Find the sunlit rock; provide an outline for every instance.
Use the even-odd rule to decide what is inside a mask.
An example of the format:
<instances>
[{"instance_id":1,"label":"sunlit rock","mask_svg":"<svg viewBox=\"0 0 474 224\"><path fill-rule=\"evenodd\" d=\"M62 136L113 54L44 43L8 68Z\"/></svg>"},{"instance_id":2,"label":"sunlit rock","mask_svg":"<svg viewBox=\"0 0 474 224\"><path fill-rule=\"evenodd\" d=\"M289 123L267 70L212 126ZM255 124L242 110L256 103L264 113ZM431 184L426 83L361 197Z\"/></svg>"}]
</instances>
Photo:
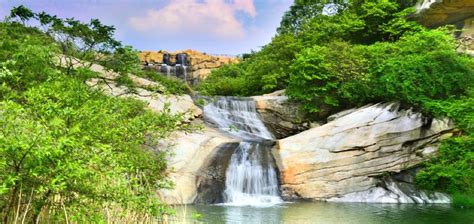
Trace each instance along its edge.
<instances>
[{"instance_id":1,"label":"sunlit rock","mask_svg":"<svg viewBox=\"0 0 474 224\"><path fill-rule=\"evenodd\" d=\"M324 125L278 141L274 154L281 173L282 193L285 198L301 198L321 200L374 189L380 181L378 177L384 174L399 172L413 167L430 158L436 153L440 138L452 135L453 125L448 119L427 119L419 113L409 110L400 109L398 103L385 103L366 106L345 114Z\"/></svg>"}]
</instances>

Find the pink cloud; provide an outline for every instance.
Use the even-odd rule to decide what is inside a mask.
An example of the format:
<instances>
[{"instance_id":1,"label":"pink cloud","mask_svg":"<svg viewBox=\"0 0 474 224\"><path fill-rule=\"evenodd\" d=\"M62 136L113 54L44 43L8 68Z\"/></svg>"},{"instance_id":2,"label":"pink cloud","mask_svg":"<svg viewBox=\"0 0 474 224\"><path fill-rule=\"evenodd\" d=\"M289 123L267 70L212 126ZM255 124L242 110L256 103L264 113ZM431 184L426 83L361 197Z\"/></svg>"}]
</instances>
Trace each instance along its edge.
<instances>
[{"instance_id":1,"label":"pink cloud","mask_svg":"<svg viewBox=\"0 0 474 224\"><path fill-rule=\"evenodd\" d=\"M245 13L252 17L256 17L256 11L253 0L234 0L234 2L227 2L224 0L206 0L200 2L196 0L181 0L179 1L172 1L167 5L160 9L152 9L147 11L144 15L132 17L128 19L128 25L138 31L146 33L159 33L162 35L190 34L197 35L201 34L211 35L219 38L234 39L242 39L245 35L245 30L241 22L236 17L236 13L240 11Z\"/></svg>"},{"instance_id":2,"label":"pink cloud","mask_svg":"<svg viewBox=\"0 0 474 224\"><path fill-rule=\"evenodd\" d=\"M241 10L245 12L252 17L255 17L257 14L255 6L253 0L234 0L234 5L237 10Z\"/></svg>"}]
</instances>

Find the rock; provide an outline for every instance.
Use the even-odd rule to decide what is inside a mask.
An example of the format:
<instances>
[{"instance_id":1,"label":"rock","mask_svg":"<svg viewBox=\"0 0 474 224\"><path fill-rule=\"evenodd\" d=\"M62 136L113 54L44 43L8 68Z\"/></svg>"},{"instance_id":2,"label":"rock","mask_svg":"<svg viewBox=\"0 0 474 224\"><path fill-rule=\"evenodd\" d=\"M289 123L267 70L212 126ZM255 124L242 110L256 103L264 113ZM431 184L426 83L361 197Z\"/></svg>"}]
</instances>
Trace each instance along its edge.
<instances>
[{"instance_id":1,"label":"rock","mask_svg":"<svg viewBox=\"0 0 474 224\"><path fill-rule=\"evenodd\" d=\"M447 194L436 192L429 192L417 189L414 183L415 178L418 168L414 168L402 172L387 176L377 178L378 182L374 187L364 191L350 193L342 196L330 198L326 201L341 202L354 202L377 203L450 203L451 199Z\"/></svg>"},{"instance_id":2,"label":"rock","mask_svg":"<svg viewBox=\"0 0 474 224\"><path fill-rule=\"evenodd\" d=\"M326 124L278 141L277 146L274 150L274 155L281 173L282 189L283 196L288 199L300 198L318 200L324 200L349 194L366 191L375 187L379 181L375 177L388 173L399 172L415 166L428 159L436 153L439 139L452 134L453 125L448 119L425 119L422 115L411 110L399 110L399 103L385 103L363 107L341 116Z\"/></svg>"},{"instance_id":3,"label":"rock","mask_svg":"<svg viewBox=\"0 0 474 224\"><path fill-rule=\"evenodd\" d=\"M289 101L287 96L284 96L284 89L273 93L267 94L260 96L253 96L252 98L256 103L256 108L265 124L275 136L278 139L290 136L300 132L306 130L310 127L310 123L307 120L306 114L297 103L291 102Z\"/></svg>"},{"instance_id":4,"label":"rock","mask_svg":"<svg viewBox=\"0 0 474 224\"><path fill-rule=\"evenodd\" d=\"M232 155L237 147L238 147L239 143L227 143L219 146L207 165L202 167L199 172L197 176L197 196L193 203L200 204L209 204L224 203L223 194L225 189L226 175L226 171L228 167L231 160Z\"/></svg>"},{"instance_id":5,"label":"rock","mask_svg":"<svg viewBox=\"0 0 474 224\"><path fill-rule=\"evenodd\" d=\"M470 0L424 0L417 8L417 13L416 17L419 22L428 27L435 27L444 25L449 24L455 24L466 19L474 17L474 1Z\"/></svg>"},{"instance_id":6,"label":"rock","mask_svg":"<svg viewBox=\"0 0 474 224\"><path fill-rule=\"evenodd\" d=\"M146 90L146 88L165 88L160 84L149 80L130 74L128 75L134 83L138 87L132 90L124 86L118 86L114 80L120 75L111 71L107 71L103 66L96 64L92 64L90 67L91 70L100 74L100 78L93 78L86 81L86 84L94 88L102 90L106 95L121 97L128 97L143 101L143 102L147 103L148 108L156 112L162 112L167 107L172 114L184 114L184 120L191 120L202 115L202 110L194 104L192 98L188 95L166 95L153 92ZM89 64L74 58L71 58L74 68L84 67L89 67ZM60 55L57 60L59 66L66 66L68 58Z\"/></svg>"},{"instance_id":7,"label":"rock","mask_svg":"<svg viewBox=\"0 0 474 224\"><path fill-rule=\"evenodd\" d=\"M457 36L459 43L457 50L474 56L474 1L470 0L425 0L420 4L418 5L417 12L413 16L417 21L426 26L432 28L450 24L463 31Z\"/></svg>"},{"instance_id":8,"label":"rock","mask_svg":"<svg viewBox=\"0 0 474 224\"><path fill-rule=\"evenodd\" d=\"M169 176L176 186L170 190L160 190L159 194L163 202L167 204L189 204L194 203L198 195L198 186L208 186L201 183L210 175L217 174L214 178L222 180L222 171L217 167L213 167L217 164L213 158L219 157L218 152L235 142L236 140L226 136L208 127L204 127L204 129L190 133L176 132L171 137L161 144L158 148L168 148L172 154L168 159L169 169ZM212 191L212 187L217 188L222 187L222 185L210 186L208 191ZM211 200L212 192L208 192L209 200ZM197 201L207 199L202 197ZM228 160L222 162L228 162Z\"/></svg>"},{"instance_id":9,"label":"rock","mask_svg":"<svg viewBox=\"0 0 474 224\"><path fill-rule=\"evenodd\" d=\"M134 92L123 86L118 86L112 81L105 80L97 78L94 78L87 81L86 84L97 89L101 90L106 94L113 96L122 97L129 97L146 102L148 107L153 111L157 112L161 112L168 106L169 111L173 114L177 114L179 113L184 114L184 120L191 120L198 117L202 114L202 110L194 104L192 98L188 95L166 95L153 92L140 88L135 88ZM146 82L146 84L152 85L150 80Z\"/></svg>"}]
</instances>

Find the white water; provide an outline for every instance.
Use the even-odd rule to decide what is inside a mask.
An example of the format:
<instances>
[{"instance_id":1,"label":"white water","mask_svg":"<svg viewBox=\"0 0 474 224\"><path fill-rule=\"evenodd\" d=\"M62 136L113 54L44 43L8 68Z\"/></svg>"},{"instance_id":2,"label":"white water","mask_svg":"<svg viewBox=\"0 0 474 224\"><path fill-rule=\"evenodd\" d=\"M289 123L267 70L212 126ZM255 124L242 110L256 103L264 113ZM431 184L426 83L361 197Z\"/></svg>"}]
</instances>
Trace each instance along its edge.
<instances>
[{"instance_id":1,"label":"white water","mask_svg":"<svg viewBox=\"0 0 474 224\"><path fill-rule=\"evenodd\" d=\"M204 106L204 115L207 120L216 125L219 129L229 133L245 140L250 140L254 141L260 139L273 139L272 135L265 126L257 114L255 103L253 100L237 100L229 97L222 97Z\"/></svg>"},{"instance_id":2,"label":"white water","mask_svg":"<svg viewBox=\"0 0 474 224\"><path fill-rule=\"evenodd\" d=\"M226 179L224 195L224 204L236 206L269 206L283 202L279 196L279 187L277 173L276 173L273 159L270 153L271 147L259 141L273 139L272 135L265 126L257 113L254 100L250 100L222 97L204 106L204 115L207 120L215 125L220 129L245 140L240 143L238 147L234 152L226 172Z\"/></svg>"},{"instance_id":3,"label":"white water","mask_svg":"<svg viewBox=\"0 0 474 224\"><path fill-rule=\"evenodd\" d=\"M166 77L168 77L169 79L171 71L171 66L170 66L166 64L162 64L161 67L163 67L163 65L166 69ZM161 68L160 69L161 71Z\"/></svg>"},{"instance_id":4,"label":"white water","mask_svg":"<svg viewBox=\"0 0 474 224\"><path fill-rule=\"evenodd\" d=\"M422 2L417 4L416 6L417 10L418 13L426 9L429 9L433 3L440 2L437 0L423 0Z\"/></svg>"},{"instance_id":5,"label":"white water","mask_svg":"<svg viewBox=\"0 0 474 224\"><path fill-rule=\"evenodd\" d=\"M183 65L182 64L184 76L184 81L187 82L187 66Z\"/></svg>"},{"instance_id":6,"label":"white water","mask_svg":"<svg viewBox=\"0 0 474 224\"><path fill-rule=\"evenodd\" d=\"M274 168L270 162L272 159L267 150L270 148L262 147L259 143L241 142L239 146L233 154L228 168L226 174L226 188L224 194L224 199L226 204L235 205L243 205L264 206L282 202L279 196L278 182L277 175Z\"/></svg>"}]
</instances>

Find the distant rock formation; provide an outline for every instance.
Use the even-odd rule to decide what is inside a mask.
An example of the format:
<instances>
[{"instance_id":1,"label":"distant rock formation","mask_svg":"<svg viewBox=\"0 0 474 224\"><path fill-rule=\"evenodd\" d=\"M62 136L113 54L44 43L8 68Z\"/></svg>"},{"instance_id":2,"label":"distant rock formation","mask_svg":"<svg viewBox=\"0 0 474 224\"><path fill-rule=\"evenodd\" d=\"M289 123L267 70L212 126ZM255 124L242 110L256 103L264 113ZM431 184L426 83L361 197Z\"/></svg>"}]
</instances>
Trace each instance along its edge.
<instances>
[{"instance_id":1,"label":"distant rock formation","mask_svg":"<svg viewBox=\"0 0 474 224\"><path fill-rule=\"evenodd\" d=\"M140 52L139 57L142 63L158 65L162 64L164 54L170 54L170 63L176 63L176 58L174 57L178 54L187 54L189 62L191 66L191 78L199 81L204 79L210 74L212 69L218 68L226 64L235 63L239 62L239 59L237 57L227 56L216 56L193 50L188 49L188 50L177 51L173 52L159 51L144 51Z\"/></svg>"}]
</instances>

